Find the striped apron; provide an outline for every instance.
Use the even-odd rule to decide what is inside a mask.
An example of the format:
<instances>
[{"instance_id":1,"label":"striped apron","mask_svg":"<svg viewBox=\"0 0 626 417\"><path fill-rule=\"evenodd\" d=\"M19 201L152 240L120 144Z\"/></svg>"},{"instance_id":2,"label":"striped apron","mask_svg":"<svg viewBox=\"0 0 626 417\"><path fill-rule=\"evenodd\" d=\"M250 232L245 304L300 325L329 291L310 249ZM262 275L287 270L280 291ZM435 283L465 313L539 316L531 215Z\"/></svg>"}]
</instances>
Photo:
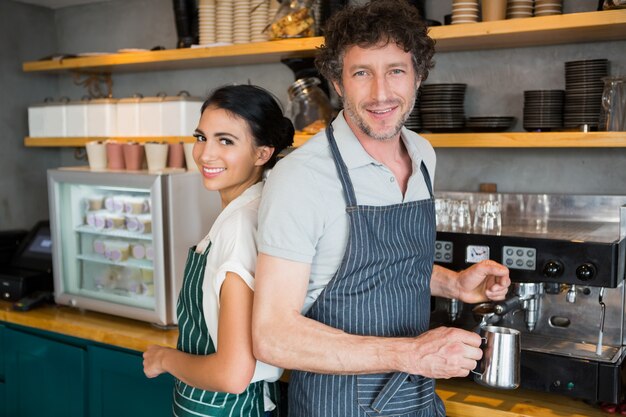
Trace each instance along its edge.
<instances>
[{"instance_id":1,"label":"striped apron","mask_svg":"<svg viewBox=\"0 0 626 417\"><path fill-rule=\"evenodd\" d=\"M209 355L216 352L214 344L209 334L205 320L202 302L202 287L207 257L211 244L200 254L195 251L195 246L189 249L182 288L178 299L177 308L179 334L177 349L184 352L196 355ZM209 416L213 417L232 416L264 416L263 388L264 380L253 383L241 394L234 394L206 391L186 384L176 378L174 393L173 410L173 416Z\"/></svg>"},{"instance_id":2,"label":"striped apron","mask_svg":"<svg viewBox=\"0 0 626 417\"><path fill-rule=\"evenodd\" d=\"M326 132L347 203L346 211L349 217L349 236L345 254L338 270L307 313L307 317L351 334L387 337L414 337L428 330L430 310L430 281L434 259L435 227L434 200L429 174L422 161L421 170L430 194L430 199L386 206L359 206L347 168L339 151L330 125ZM435 393L434 379L400 372L362 375L331 375L297 371L291 371L289 391L289 417L330 417L403 416L407 417L446 416L443 402Z\"/></svg>"}]
</instances>

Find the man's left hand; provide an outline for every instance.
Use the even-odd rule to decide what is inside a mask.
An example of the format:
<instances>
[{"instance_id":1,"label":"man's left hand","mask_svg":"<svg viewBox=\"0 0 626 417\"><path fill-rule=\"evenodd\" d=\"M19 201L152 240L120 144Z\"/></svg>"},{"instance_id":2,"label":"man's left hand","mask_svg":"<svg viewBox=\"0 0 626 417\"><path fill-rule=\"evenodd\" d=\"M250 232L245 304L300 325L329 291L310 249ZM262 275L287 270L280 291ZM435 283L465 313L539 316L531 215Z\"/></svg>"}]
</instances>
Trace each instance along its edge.
<instances>
[{"instance_id":1,"label":"man's left hand","mask_svg":"<svg viewBox=\"0 0 626 417\"><path fill-rule=\"evenodd\" d=\"M460 300L469 303L476 303L489 300L496 301L504 299L511 283L508 268L492 260L486 260L473 265L460 272L457 278L458 291Z\"/></svg>"}]
</instances>

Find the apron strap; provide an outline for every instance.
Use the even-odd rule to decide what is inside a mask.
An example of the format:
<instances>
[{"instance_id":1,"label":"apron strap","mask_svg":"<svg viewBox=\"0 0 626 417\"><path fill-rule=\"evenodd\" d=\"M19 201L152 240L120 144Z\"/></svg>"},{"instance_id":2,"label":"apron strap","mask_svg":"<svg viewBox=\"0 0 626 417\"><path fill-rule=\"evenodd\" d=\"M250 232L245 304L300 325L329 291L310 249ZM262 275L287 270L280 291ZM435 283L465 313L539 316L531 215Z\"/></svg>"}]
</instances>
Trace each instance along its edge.
<instances>
[{"instance_id":1,"label":"apron strap","mask_svg":"<svg viewBox=\"0 0 626 417\"><path fill-rule=\"evenodd\" d=\"M340 154L337 144L334 137L332 124L329 124L326 129L326 133L330 146L334 162L337 169L347 203L347 207L353 207L357 206L357 203L353 185L349 176L347 167L343 159Z\"/></svg>"},{"instance_id":2,"label":"apron strap","mask_svg":"<svg viewBox=\"0 0 626 417\"><path fill-rule=\"evenodd\" d=\"M337 169L347 203L347 207L355 207L357 203L353 185L350 178L347 167L339 151L336 141L334 137L332 124L329 124L326 129L326 133L335 165ZM420 166L421 171L430 196L432 199L434 196L430 175L423 160L422 159Z\"/></svg>"}]
</instances>

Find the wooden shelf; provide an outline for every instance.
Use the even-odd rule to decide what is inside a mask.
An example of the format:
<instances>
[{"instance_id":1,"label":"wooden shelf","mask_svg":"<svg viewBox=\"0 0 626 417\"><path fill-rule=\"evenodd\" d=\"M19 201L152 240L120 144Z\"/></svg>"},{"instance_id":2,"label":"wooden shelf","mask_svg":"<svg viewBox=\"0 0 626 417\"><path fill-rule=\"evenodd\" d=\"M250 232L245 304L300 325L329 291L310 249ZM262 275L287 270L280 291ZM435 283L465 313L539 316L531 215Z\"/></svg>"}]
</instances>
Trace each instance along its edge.
<instances>
[{"instance_id":1,"label":"wooden shelf","mask_svg":"<svg viewBox=\"0 0 626 417\"><path fill-rule=\"evenodd\" d=\"M436 47L438 52L546 45L626 39L626 9L578 13L489 22L432 27L429 34L436 40ZM314 37L205 48L189 48L159 51L127 53L115 53L99 56L71 58L60 60L34 61L23 63L23 70L27 72L76 70L88 72L137 71L191 68L270 63L275 63L284 58L313 56L316 48L323 43L323 37Z\"/></svg>"},{"instance_id":2,"label":"wooden shelf","mask_svg":"<svg viewBox=\"0 0 626 417\"><path fill-rule=\"evenodd\" d=\"M626 132L543 132L539 133L519 132L503 132L501 133L477 133L421 134L436 148L612 148L621 148L626 147ZM194 142L195 138L191 137L142 137L122 138L118 137L104 138L43 138L25 137L24 144L28 147L81 147L90 141L96 140L101 141L112 140L143 143L152 141L172 143L183 142ZM313 136L309 135L296 135L294 139L294 146L300 146Z\"/></svg>"},{"instance_id":3,"label":"wooden shelf","mask_svg":"<svg viewBox=\"0 0 626 417\"><path fill-rule=\"evenodd\" d=\"M626 147L626 132L507 132L500 133L461 133L439 134L423 134L422 136L431 142L432 146L436 148L597 148Z\"/></svg>"}]
</instances>

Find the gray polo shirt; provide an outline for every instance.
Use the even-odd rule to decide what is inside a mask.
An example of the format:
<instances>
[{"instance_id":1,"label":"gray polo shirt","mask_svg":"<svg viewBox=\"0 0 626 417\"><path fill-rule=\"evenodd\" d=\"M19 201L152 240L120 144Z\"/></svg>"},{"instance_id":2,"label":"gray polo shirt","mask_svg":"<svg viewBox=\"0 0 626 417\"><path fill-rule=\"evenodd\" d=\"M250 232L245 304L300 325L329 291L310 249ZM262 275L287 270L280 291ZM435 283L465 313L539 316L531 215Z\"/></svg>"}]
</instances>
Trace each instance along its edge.
<instances>
[{"instance_id":1,"label":"gray polo shirt","mask_svg":"<svg viewBox=\"0 0 626 417\"><path fill-rule=\"evenodd\" d=\"M338 269L346 249L349 230L349 223L344 195L325 132L321 132L279 162L270 173L264 186L259 213L258 252L292 261L311 264L311 271L306 299L302 313L306 312ZM332 124L339 150L349 171L359 205L382 206L426 199L429 195L420 167L423 159L433 182L436 162L434 150L428 141L406 128L402 129L401 136L412 160L413 168L404 197L391 170L371 157L364 149L346 122L342 111Z\"/></svg>"}]
</instances>

